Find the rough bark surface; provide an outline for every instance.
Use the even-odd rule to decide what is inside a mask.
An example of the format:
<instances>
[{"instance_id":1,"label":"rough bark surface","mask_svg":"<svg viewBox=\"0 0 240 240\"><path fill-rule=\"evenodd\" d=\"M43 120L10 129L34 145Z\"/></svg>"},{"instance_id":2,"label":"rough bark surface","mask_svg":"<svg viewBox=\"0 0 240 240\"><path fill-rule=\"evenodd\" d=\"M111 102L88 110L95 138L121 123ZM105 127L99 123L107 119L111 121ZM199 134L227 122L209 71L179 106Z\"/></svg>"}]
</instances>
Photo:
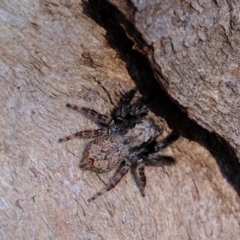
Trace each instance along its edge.
<instances>
[{"instance_id":1,"label":"rough bark surface","mask_svg":"<svg viewBox=\"0 0 240 240\"><path fill-rule=\"evenodd\" d=\"M196 0L186 1L166 0L162 1L152 0L145 0L119 1L111 0L117 6L134 25L143 38L145 43L144 50L152 64L159 82L163 85L167 92L186 109L190 117L195 120L202 126L210 131L215 132L226 139L235 150L240 158L240 132L239 128L240 122L240 74L239 70L240 38L239 26L240 22L239 14L240 8L240 2L232 0L226 1L212 1Z\"/></svg>"},{"instance_id":2,"label":"rough bark surface","mask_svg":"<svg viewBox=\"0 0 240 240\"><path fill-rule=\"evenodd\" d=\"M99 190L113 173L99 174L91 172L83 172L78 168L79 160L88 141L76 139L64 144L57 143L58 138L71 134L79 130L97 128L94 124L83 116L64 107L67 102L91 108L108 115L122 94L136 85L128 73L139 76L137 65L131 64L131 69L135 68L134 72L129 71L128 66L122 59L121 53L112 47L106 39L108 32L85 13L95 5L90 6L88 2L74 1L8 1L2 0L0 4L0 101L1 108L0 127L0 239L159 239L236 239L240 234L239 222L240 214L236 180L231 180L230 176L223 178L221 166L226 158L225 154L215 155L204 148L204 140L201 144L182 137L164 152L175 157L178 163L174 167L162 169L150 167L146 169L147 180L146 197L142 198L130 174L119 183L117 187L92 203L85 201ZM157 123L164 126L164 137L170 130L166 122L159 116L163 115L156 105L152 113ZM177 115L173 107L167 110L167 114ZM194 127L192 122L189 127L195 136ZM167 99L164 98L163 106L167 105ZM205 136L204 130L199 130Z\"/></svg>"}]
</instances>

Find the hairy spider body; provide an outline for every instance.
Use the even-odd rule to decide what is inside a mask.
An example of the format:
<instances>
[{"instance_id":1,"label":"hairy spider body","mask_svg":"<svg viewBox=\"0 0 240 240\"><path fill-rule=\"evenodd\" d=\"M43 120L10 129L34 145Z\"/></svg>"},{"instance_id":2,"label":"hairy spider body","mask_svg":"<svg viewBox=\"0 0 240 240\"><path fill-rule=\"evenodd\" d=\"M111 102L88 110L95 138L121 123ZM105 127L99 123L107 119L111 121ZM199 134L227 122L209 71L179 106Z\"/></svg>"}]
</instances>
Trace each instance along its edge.
<instances>
[{"instance_id":1,"label":"hairy spider body","mask_svg":"<svg viewBox=\"0 0 240 240\"><path fill-rule=\"evenodd\" d=\"M154 124L151 119L146 118L137 124L133 128L128 130L125 135L120 134L125 130L119 127L118 131L121 133L115 132L111 132L111 128L109 129L111 134L99 137L89 143L84 152L83 157L80 163L80 168L98 172L106 172L112 169L123 159L130 156L129 160L131 161L139 151L138 148L152 140L156 138L160 133L157 128Z\"/></svg>"},{"instance_id":2,"label":"hairy spider body","mask_svg":"<svg viewBox=\"0 0 240 240\"><path fill-rule=\"evenodd\" d=\"M119 159L123 159L126 155L127 151L126 145L123 144L123 140L121 137L115 136L104 136L97 138L88 144L83 154L83 156L80 162L80 168L97 172L106 172L114 168L119 163Z\"/></svg>"},{"instance_id":3,"label":"hairy spider body","mask_svg":"<svg viewBox=\"0 0 240 240\"><path fill-rule=\"evenodd\" d=\"M148 110L143 104L144 100L141 98L132 103L135 94L135 90L131 90L123 97L113 111L110 117L100 114L94 110L79 107L69 104L66 105L67 107L78 111L90 118L100 126L100 128L96 130L89 130L78 132L70 136L60 139L59 142L67 141L76 137L85 138L95 138L86 147L79 165L80 168L98 172L106 172L116 168L116 172L105 187L91 198L87 201L93 201L97 197L114 188L124 175L130 170L142 195L145 196L146 177L145 176L144 169L145 165L149 165L160 166L173 164L176 161L171 157L159 155L158 152L173 142L179 137L178 133L174 132L164 139L158 142L157 143L157 138L162 132L162 131L147 114Z\"/></svg>"}]
</instances>

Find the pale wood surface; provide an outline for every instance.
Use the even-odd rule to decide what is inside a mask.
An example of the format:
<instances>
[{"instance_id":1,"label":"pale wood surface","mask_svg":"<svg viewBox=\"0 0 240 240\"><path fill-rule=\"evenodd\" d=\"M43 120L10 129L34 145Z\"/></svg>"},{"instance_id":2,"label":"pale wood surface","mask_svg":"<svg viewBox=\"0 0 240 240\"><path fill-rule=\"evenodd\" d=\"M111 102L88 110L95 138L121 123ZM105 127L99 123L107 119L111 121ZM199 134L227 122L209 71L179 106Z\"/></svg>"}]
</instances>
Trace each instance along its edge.
<instances>
[{"instance_id":1,"label":"pale wood surface","mask_svg":"<svg viewBox=\"0 0 240 240\"><path fill-rule=\"evenodd\" d=\"M118 53L111 47L106 39L107 32L83 12L81 1L62 2L58 1L1 1L0 6L0 101L1 107L0 130L0 184L0 239L235 239L240 234L239 223L239 198L236 192L223 177L216 161L210 153L199 144L182 137L164 153L175 157L178 162L174 167L162 169L150 167L146 169L147 180L146 197L142 198L130 174L113 190L89 205L86 200L102 187L113 173L98 175L92 172L82 172L78 167L80 157L88 141L76 139L65 144L58 144L57 139L80 130L96 127L93 123L79 114L64 107L67 102L92 108L107 115L123 93L135 86L128 73L125 62L120 59ZM164 126L164 137L170 130L165 121L155 115L156 122Z\"/></svg>"}]
</instances>

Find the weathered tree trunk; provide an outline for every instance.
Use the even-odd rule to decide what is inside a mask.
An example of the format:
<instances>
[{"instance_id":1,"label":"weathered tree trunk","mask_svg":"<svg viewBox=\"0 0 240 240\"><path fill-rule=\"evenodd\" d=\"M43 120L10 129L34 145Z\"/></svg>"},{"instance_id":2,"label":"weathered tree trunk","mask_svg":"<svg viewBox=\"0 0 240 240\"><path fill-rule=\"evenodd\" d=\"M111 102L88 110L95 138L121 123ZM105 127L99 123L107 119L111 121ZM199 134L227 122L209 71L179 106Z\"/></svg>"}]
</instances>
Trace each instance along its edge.
<instances>
[{"instance_id":1,"label":"weathered tree trunk","mask_svg":"<svg viewBox=\"0 0 240 240\"><path fill-rule=\"evenodd\" d=\"M144 56L131 49L132 42L127 39L114 17L121 17L107 3L97 1L83 2L75 0L70 2L46 1L0 1L0 100L1 104L0 139L1 186L0 191L0 239L235 239L240 235L239 220L240 215L237 177L238 165L234 169L226 163L229 156L236 157L223 142L188 119L186 114L182 113L155 84L152 72ZM58 143L57 139L80 130L97 128L94 124L83 116L64 107L68 102L81 106L89 107L105 114L109 114L121 95L136 85L142 94L154 89L155 98L149 106L156 122L164 126L164 136L173 128L177 128L176 122L188 126L190 134L184 128L180 129L183 136L171 147L167 148L165 153L175 157L178 162L175 166L163 169L150 167L146 169L147 180L146 197L142 198L129 173L115 188L92 203L85 201L99 190L113 173L99 174L91 172L83 172L78 168L79 160L88 141L76 139L65 143ZM175 59L177 54L173 51L168 53L162 73L169 83L168 92L173 83L173 77L168 69L170 56ZM181 66L185 73L193 74L191 68ZM107 10L110 16L109 20L101 14ZM173 96L180 96L176 85ZM167 122L160 117L166 116ZM198 87L201 92L200 81ZM229 67L227 61L225 68ZM209 141L214 142L208 146Z\"/></svg>"}]
</instances>

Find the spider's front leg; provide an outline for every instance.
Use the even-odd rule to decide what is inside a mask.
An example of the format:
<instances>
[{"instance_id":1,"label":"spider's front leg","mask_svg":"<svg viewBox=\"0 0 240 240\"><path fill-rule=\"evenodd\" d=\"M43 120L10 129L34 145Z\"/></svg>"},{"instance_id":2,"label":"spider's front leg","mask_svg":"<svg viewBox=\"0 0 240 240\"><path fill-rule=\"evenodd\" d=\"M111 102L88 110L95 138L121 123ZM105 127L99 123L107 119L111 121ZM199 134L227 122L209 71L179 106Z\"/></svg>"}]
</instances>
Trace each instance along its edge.
<instances>
[{"instance_id":1,"label":"spider's front leg","mask_svg":"<svg viewBox=\"0 0 240 240\"><path fill-rule=\"evenodd\" d=\"M88 198L88 202L94 201L96 198L102 195L116 186L120 181L127 173L128 172L131 165L129 161L127 160L123 160L120 164L116 171L114 175L109 181L107 185L100 191L95 194L89 200Z\"/></svg>"},{"instance_id":2,"label":"spider's front leg","mask_svg":"<svg viewBox=\"0 0 240 240\"><path fill-rule=\"evenodd\" d=\"M155 147L155 151L159 151L159 150L164 148L176 141L179 137L180 136L178 131L174 131L165 138L156 143Z\"/></svg>"},{"instance_id":3,"label":"spider's front leg","mask_svg":"<svg viewBox=\"0 0 240 240\"><path fill-rule=\"evenodd\" d=\"M173 158L169 156L160 155L157 153L151 153L153 154L149 154L146 156L142 156L143 160L144 159L147 166L160 166L162 167L167 165L171 165L175 164L176 160Z\"/></svg>"},{"instance_id":4,"label":"spider's front leg","mask_svg":"<svg viewBox=\"0 0 240 240\"><path fill-rule=\"evenodd\" d=\"M142 97L133 103L131 104L132 99L133 99L136 92L136 90L134 89L125 94L125 96L121 99L119 103L116 107L112 113L112 118L116 121L123 121L123 119L128 118L135 118L135 119L143 116L147 114L148 111L145 105L144 104L144 97Z\"/></svg>"},{"instance_id":5,"label":"spider's front leg","mask_svg":"<svg viewBox=\"0 0 240 240\"><path fill-rule=\"evenodd\" d=\"M83 114L87 117L94 121L96 124L100 125L109 126L111 124L112 120L111 118L105 115L101 114L94 110L88 108L82 107L81 107L67 103L66 106L67 107L71 109L75 110Z\"/></svg>"},{"instance_id":6,"label":"spider's front leg","mask_svg":"<svg viewBox=\"0 0 240 240\"><path fill-rule=\"evenodd\" d=\"M132 104L130 109L129 111L129 115L133 117L134 115L134 117L138 117L146 115L148 111L147 107L144 104L144 99L142 96L141 98L136 101L136 102Z\"/></svg>"},{"instance_id":7,"label":"spider's front leg","mask_svg":"<svg viewBox=\"0 0 240 240\"><path fill-rule=\"evenodd\" d=\"M96 130L89 130L81 131L66 137L62 138L59 139L58 142L63 142L71 140L77 137L82 138L91 138L100 136L104 135L108 133L108 130L106 129L98 129Z\"/></svg>"},{"instance_id":8,"label":"spider's front leg","mask_svg":"<svg viewBox=\"0 0 240 240\"><path fill-rule=\"evenodd\" d=\"M129 112L131 107L130 103L132 100L136 92L136 90L134 89L132 89L123 96L113 111L111 115L112 115L112 118L116 121L122 121L126 116Z\"/></svg>"}]
</instances>

